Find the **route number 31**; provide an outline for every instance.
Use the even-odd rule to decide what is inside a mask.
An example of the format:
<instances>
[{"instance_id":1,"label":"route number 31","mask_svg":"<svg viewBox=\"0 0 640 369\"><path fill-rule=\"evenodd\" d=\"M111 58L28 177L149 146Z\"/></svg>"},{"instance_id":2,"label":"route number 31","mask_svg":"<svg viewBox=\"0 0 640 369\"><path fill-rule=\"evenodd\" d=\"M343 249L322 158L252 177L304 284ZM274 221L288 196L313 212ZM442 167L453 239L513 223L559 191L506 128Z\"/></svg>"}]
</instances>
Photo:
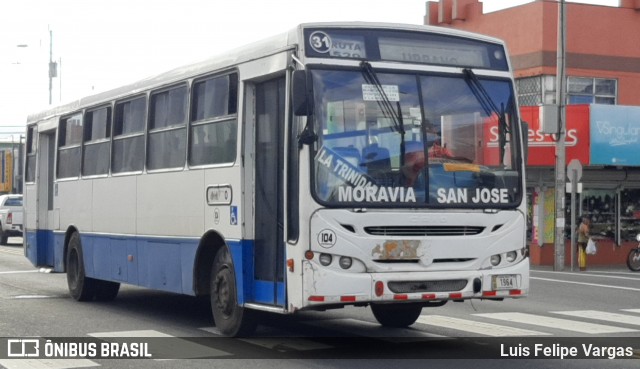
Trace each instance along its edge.
<instances>
[{"instance_id":1,"label":"route number 31","mask_svg":"<svg viewBox=\"0 0 640 369\"><path fill-rule=\"evenodd\" d=\"M331 37L324 32L316 31L310 35L309 41L311 46L313 50L319 53L326 53L331 50L332 42Z\"/></svg>"}]
</instances>

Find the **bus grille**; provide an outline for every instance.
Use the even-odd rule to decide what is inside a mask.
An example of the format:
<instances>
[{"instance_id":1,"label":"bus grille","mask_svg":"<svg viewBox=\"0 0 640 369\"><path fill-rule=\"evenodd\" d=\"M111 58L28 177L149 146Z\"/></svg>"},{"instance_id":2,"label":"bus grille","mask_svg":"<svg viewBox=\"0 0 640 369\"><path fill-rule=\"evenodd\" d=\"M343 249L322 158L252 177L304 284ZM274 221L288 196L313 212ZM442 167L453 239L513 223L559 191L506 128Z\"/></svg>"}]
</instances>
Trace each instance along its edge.
<instances>
[{"instance_id":1,"label":"bus grille","mask_svg":"<svg viewBox=\"0 0 640 369\"><path fill-rule=\"evenodd\" d=\"M485 227L477 226L372 226L364 228L365 232L371 235L380 236L467 236L476 235L482 233Z\"/></svg>"},{"instance_id":2,"label":"bus grille","mask_svg":"<svg viewBox=\"0 0 640 369\"><path fill-rule=\"evenodd\" d=\"M388 288L395 293L406 293L429 292L442 292L459 291L465 288L468 282L465 278L458 280L450 280L428 281L396 281L388 282Z\"/></svg>"}]
</instances>

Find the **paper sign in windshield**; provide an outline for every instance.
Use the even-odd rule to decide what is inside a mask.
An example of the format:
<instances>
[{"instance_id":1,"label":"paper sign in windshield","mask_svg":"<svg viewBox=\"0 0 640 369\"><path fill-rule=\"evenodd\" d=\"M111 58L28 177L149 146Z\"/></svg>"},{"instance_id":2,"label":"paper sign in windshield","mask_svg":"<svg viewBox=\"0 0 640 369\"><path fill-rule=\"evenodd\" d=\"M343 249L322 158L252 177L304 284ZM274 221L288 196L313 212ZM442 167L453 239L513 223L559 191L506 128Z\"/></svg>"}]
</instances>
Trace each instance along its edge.
<instances>
[{"instance_id":1,"label":"paper sign in windshield","mask_svg":"<svg viewBox=\"0 0 640 369\"><path fill-rule=\"evenodd\" d=\"M373 179L366 174L366 173L330 148L322 147L317 154L315 159L317 165L325 167L333 176L338 178L342 183L335 186L331 191L337 191L338 202L416 202L415 192L413 188L378 186ZM323 185L328 185L333 181L328 181Z\"/></svg>"},{"instance_id":2,"label":"paper sign in windshield","mask_svg":"<svg viewBox=\"0 0 640 369\"><path fill-rule=\"evenodd\" d=\"M368 84L362 84L363 100L366 101L383 101L385 100L380 90L377 86ZM397 85L382 85L382 90L386 96L388 100L392 102L396 102L400 101L399 89Z\"/></svg>"}]
</instances>

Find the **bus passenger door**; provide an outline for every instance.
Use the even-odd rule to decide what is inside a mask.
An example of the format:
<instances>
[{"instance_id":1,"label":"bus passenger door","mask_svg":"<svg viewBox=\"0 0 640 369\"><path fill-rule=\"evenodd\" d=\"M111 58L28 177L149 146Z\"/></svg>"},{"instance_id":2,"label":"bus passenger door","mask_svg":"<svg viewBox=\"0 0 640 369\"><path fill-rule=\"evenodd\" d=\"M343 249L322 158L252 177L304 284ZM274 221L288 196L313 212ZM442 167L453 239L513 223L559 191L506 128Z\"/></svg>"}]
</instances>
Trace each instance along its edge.
<instances>
[{"instance_id":1,"label":"bus passenger door","mask_svg":"<svg viewBox=\"0 0 640 369\"><path fill-rule=\"evenodd\" d=\"M25 191L28 191L27 198L25 220L25 228L26 244L25 253L28 259L36 266L54 266L57 272L63 269L63 260L61 255L56 262L54 255L52 227L54 222L53 218L55 151L55 130L38 133L36 171L35 186L29 185L25 186Z\"/></svg>"},{"instance_id":2,"label":"bus passenger door","mask_svg":"<svg viewBox=\"0 0 640 369\"><path fill-rule=\"evenodd\" d=\"M284 261L285 257L284 228L284 139L285 107L285 76L264 82L255 85L255 118L254 205L255 242L254 263L254 294L255 302L280 306L285 306Z\"/></svg>"}]
</instances>

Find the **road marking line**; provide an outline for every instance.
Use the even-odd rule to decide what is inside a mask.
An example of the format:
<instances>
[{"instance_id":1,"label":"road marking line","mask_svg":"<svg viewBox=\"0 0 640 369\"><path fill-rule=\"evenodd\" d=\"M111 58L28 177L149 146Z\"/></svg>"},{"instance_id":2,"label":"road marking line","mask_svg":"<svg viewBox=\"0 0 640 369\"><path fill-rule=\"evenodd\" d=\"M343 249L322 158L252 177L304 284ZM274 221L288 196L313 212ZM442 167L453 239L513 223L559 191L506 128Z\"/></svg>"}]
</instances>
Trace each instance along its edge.
<instances>
[{"instance_id":1,"label":"road marking line","mask_svg":"<svg viewBox=\"0 0 640 369\"><path fill-rule=\"evenodd\" d=\"M620 310L634 313L640 313L640 309L622 309Z\"/></svg>"},{"instance_id":2,"label":"road marking line","mask_svg":"<svg viewBox=\"0 0 640 369\"><path fill-rule=\"evenodd\" d=\"M536 280L556 282L582 285L596 287L602 287L614 289L619 289L640 292L640 288L634 288L621 286L609 285L589 283L572 281L561 280L544 278L534 277L530 277L531 280Z\"/></svg>"},{"instance_id":3,"label":"road marking line","mask_svg":"<svg viewBox=\"0 0 640 369\"><path fill-rule=\"evenodd\" d=\"M546 333L506 326L469 320L461 319L452 317L436 315L427 315L418 317L418 322L422 324L435 326L484 335L496 337L517 336L530 336L551 335Z\"/></svg>"},{"instance_id":4,"label":"road marking line","mask_svg":"<svg viewBox=\"0 0 640 369\"><path fill-rule=\"evenodd\" d=\"M472 314L474 315L494 319L512 322L546 327L550 328L566 330L583 333L592 334L623 333L630 332L635 332L638 330L584 322L572 320L562 319L538 315L523 313L487 313L485 314Z\"/></svg>"},{"instance_id":5,"label":"road marking line","mask_svg":"<svg viewBox=\"0 0 640 369\"><path fill-rule=\"evenodd\" d=\"M218 336L225 336L215 327L203 327L198 329L214 334Z\"/></svg>"},{"instance_id":6,"label":"road marking line","mask_svg":"<svg viewBox=\"0 0 640 369\"><path fill-rule=\"evenodd\" d=\"M87 359L34 359L22 358L20 359L0 359L0 365L7 369L66 369L101 366L99 364Z\"/></svg>"},{"instance_id":7,"label":"road marking line","mask_svg":"<svg viewBox=\"0 0 640 369\"><path fill-rule=\"evenodd\" d=\"M303 351L325 349L329 349L335 347L332 346L306 339L281 337L269 338L258 338L238 339L251 344L270 349L282 352L292 351Z\"/></svg>"},{"instance_id":8,"label":"road marking line","mask_svg":"<svg viewBox=\"0 0 640 369\"><path fill-rule=\"evenodd\" d=\"M331 346L310 340L301 338L275 337L268 337L266 338L254 338L238 339L240 340L258 346L283 352L292 350L299 351L305 351L312 350L334 348ZM204 327L199 329L219 336L223 334L215 327Z\"/></svg>"},{"instance_id":9,"label":"road marking line","mask_svg":"<svg viewBox=\"0 0 640 369\"><path fill-rule=\"evenodd\" d=\"M136 330L134 331L123 331L103 332L89 333L88 335L93 337L100 338L149 338L170 338L174 336L163 333L158 331L152 330Z\"/></svg>"},{"instance_id":10,"label":"road marking line","mask_svg":"<svg viewBox=\"0 0 640 369\"><path fill-rule=\"evenodd\" d=\"M571 272L549 271L531 270L531 272L540 273L557 274L566 275L570 275L584 277L595 277L602 278L617 279L632 280L636 281L640 280L640 276L634 277L615 276L609 275L600 275L603 274L627 274L632 276L637 275L632 272L617 272L595 271L587 273L582 272L582 273ZM595 274L600 273L602 274Z\"/></svg>"},{"instance_id":11,"label":"road marking line","mask_svg":"<svg viewBox=\"0 0 640 369\"><path fill-rule=\"evenodd\" d=\"M572 316L581 318L585 318L605 321L624 324L631 325L635 325L640 326L640 317L622 314L591 310L582 310L580 311L564 311L552 312L552 313Z\"/></svg>"},{"instance_id":12,"label":"road marking line","mask_svg":"<svg viewBox=\"0 0 640 369\"><path fill-rule=\"evenodd\" d=\"M153 358L157 361L163 361L181 359L210 358L214 357L229 356L233 354L220 350L199 344L154 330L138 330L134 331L100 332L87 334L90 336L98 338L104 338L106 342L110 338L172 338L169 340L153 340L153 347L148 347L152 355L155 356L169 357L161 359Z\"/></svg>"},{"instance_id":13,"label":"road marking line","mask_svg":"<svg viewBox=\"0 0 640 369\"><path fill-rule=\"evenodd\" d=\"M37 273L40 271L38 270L28 270L24 271L24 270L22 271L6 271L0 272L0 274L13 274L30 273Z\"/></svg>"},{"instance_id":14,"label":"road marking line","mask_svg":"<svg viewBox=\"0 0 640 369\"><path fill-rule=\"evenodd\" d=\"M38 299L53 298L56 296L40 295L19 295L17 296L12 296L11 299Z\"/></svg>"},{"instance_id":15,"label":"road marking line","mask_svg":"<svg viewBox=\"0 0 640 369\"><path fill-rule=\"evenodd\" d=\"M350 318L341 318L337 319L332 319L312 321L303 322L304 324L348 333L359 336L372 337L391 340L397 338L423 340L426 338L449 339L449 337L426 332L414 329L384 327L379 324L363 320ZM407 340L403 340L405 343Z\"/></svg>"}]
</instances>

